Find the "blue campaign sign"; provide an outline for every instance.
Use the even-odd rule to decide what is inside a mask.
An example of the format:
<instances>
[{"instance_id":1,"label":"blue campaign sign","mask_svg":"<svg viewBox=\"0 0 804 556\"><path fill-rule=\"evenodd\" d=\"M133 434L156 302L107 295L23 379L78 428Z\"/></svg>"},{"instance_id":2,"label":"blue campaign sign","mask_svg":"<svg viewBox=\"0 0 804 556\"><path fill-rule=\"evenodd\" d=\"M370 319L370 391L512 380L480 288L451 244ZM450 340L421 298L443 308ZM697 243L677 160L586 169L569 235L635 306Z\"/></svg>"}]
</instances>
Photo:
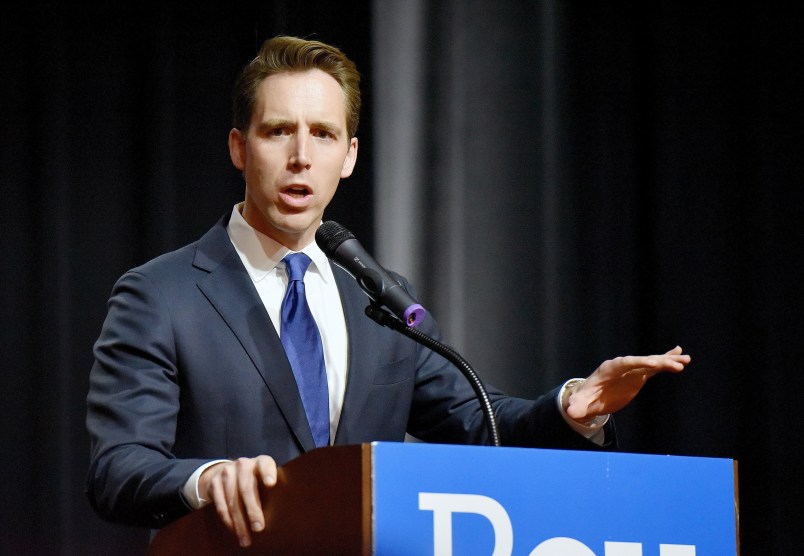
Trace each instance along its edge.
<instances>
[{"instance_id":1,"label":"blue campaign sign","mask_svg":"<svg viewBox=\"0 0 804 556\"><path fill-rule=\"evenodd\" d=\"M613 453L418 444L377 443L372 446L375 555L434 555L625 556L673 556L728 555L737 553L734 464L732 460L708 458Z\"/></svg>"}]
</instances>

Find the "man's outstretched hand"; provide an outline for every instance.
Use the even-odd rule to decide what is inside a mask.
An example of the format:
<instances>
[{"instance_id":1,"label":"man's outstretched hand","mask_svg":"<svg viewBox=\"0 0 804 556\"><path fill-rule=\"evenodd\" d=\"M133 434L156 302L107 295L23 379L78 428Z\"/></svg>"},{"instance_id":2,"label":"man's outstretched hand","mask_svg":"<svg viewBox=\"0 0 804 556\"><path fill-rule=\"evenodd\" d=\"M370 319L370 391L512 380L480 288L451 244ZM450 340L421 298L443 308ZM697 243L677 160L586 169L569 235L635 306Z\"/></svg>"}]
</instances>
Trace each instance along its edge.
<instances>
[{"instance_id":1,"label":"man's outstretched hand","mask_svg":"<svg viewBox=\"0 0 804 556\"><path fill-rule=\"evenodd\" d=\"M620 410L633 400L649 378L660 372L681 372L691 361L690 355L682 354L682 348L678 346L662 355L618 357L604 362L582 383L574 388L565 401L565 409L569 417L579 422L588 421L599 415L610 414Z\"/></svg>"}]
</instances>

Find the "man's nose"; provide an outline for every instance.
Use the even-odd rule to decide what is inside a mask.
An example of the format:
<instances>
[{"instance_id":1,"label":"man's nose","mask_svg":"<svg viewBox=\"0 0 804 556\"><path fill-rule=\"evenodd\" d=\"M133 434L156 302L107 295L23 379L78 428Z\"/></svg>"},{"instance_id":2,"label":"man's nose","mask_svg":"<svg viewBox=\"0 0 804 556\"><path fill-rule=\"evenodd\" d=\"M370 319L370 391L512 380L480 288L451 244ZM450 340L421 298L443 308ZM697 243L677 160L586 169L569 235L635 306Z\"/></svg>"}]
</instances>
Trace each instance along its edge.
<instances>
[{"instance_id":1,"label":"man's nose","mask_svg":"<svg viewBox=\"0 0 804 556\"><path fill-rule=\"evenodd\" d=\"M309 136L299 132L295 137L291 147L289 162L289 164L292 168L297 169L309 168L311 162L309 154L309 145L308 147Z\"/></svg>"}]
</instances>

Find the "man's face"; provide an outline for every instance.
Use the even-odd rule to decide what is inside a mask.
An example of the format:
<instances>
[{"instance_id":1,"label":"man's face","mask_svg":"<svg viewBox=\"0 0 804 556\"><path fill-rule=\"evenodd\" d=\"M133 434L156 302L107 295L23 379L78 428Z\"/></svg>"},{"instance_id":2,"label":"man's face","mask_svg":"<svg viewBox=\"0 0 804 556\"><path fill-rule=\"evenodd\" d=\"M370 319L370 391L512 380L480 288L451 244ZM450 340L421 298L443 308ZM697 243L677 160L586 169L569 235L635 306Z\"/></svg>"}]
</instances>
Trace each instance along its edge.
<instances>
[{"instance_id":1,"label":"man's face","mask_svg":"<svg viewBox=\"0 0 804 556\"><path fill-rule=\"evenodd\" d=\"M293 250L298 250L310 243L341 178L351 175L357 157L357 139L347 137L345 100L341 88L331 76L317 69L309 71L271 75L261 83L248 130L245 136L237 129L231 130L229 138L230 155L234 165L245 174L246 194L243 216L254 228Z\"/></svg>"}]
</instances>

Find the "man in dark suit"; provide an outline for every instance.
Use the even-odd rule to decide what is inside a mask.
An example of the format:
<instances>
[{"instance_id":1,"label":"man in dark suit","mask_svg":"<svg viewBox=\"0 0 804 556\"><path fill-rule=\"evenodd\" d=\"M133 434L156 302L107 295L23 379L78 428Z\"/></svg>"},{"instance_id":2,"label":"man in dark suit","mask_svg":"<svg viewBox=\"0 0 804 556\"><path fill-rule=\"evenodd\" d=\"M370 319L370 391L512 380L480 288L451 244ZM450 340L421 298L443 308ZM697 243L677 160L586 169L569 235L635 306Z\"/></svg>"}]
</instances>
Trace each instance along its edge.
<instances>
[{"instance_id":1,"label":"man in dark suit","mask_svg":"<svg viewBox=\"0 0 804 556\"><path fill-rule=\"evenodd\" d=\"M96 511L110 520L157 528L206 503L213 503L222 521L248 546L251 532L265 528L258 490L275 484L276 467L320 445L404 440L406 432L427 442L484 443L487 435L480 406L464 377L442 358L363 316L367 299L348 273L328 262L313 237L341 179L351 175L358 151L359 77L353 64L339 50L318 42L278 36L267 43L240 76L235 89L234 127L229 135L230 158L246 179L246 198L195 243L128 271L115 285L106 321L95 347L96 362L91 372L87 423L93 445L87 492ZM681 371L690 359L678 347L662 355L608 360L585 380L576 379L531 402L490 390L503 444L585 449L612 442L607 416L630 402L648 378L659 371ZM315 340L322 357L323 396L311 403L296 367L308 364L285 349L285 307L292 253L305 253L304 301L317 325ZM421 326L424 332L439 338L437 324L428 316ZM323 404L323 423L308 415L312 403Z\"/></svg>"}]
</instances>

